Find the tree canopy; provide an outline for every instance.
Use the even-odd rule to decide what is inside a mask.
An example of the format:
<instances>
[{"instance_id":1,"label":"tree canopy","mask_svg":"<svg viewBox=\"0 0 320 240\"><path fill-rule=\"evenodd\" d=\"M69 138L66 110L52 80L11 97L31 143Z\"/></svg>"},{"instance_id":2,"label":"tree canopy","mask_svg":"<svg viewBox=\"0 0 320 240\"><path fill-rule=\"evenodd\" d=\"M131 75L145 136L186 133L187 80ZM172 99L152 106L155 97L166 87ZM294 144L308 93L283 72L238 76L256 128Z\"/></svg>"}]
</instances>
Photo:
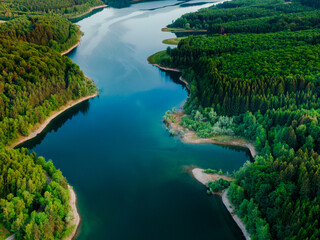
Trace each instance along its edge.
<instances>
[{"instance_id":1,"label":"tree canopy","mask_svg":"<svg viewBox=\"0 0 320 240\"><path fill-rule=\"evenodd\" d=\"M183 69L183 76L190 84L190 95L184 107L189 116L183 118L181 124L191 130L195 130L199 137L210 137L218 135L234 135L244 137L255 144L258 154L253 164L247 163L237 172L235 181L230 185L229 198L237 208L238 215L243 219L249 232L254 239L319 239L320 193L320 67L319 63L320 49L319 35L320 27L319 1L296 1L287 3L283 1L241 0L234 0L194 13L186 14L173 23L169 27L185 27L186 22L190 28L210 30L208 36L192 36L182 40L176 49L167 48L167 55L160 64Z\"/></svg>"}]
</instances>

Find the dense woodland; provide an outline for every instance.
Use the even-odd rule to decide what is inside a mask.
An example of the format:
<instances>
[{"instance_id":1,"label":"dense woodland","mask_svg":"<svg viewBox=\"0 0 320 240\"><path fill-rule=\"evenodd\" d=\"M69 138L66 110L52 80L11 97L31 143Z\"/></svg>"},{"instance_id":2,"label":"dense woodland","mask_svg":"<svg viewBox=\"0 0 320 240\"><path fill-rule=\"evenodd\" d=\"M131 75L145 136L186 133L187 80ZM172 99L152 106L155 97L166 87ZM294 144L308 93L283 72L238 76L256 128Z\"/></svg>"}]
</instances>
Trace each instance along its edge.
<instances>
[{"instance_id":1,"label":"dense woodland","mask_svg":"<svg viewBox=\"0 0 320 240\"><path fill-rule=\"evenodd\" d=\"M184 107L187 116L183 118L181 124L191 130L195 130L200 137L210 137L220 135L227 135L244 137L255 144L258 153L253 164L247 163L236 173L236 179L230 186L229 197L237 208L238 215L242 218L253 239L320 239L320 122L320 44L319 40L320 26L319 1L306 1L287 3L282 1L236 0L194 13L186 14L169 27L206 28L211 32L208 36L190 37L181 41L176 49L168 48L162 64L183 69L183 77L190 83L190 95Z\"/></svg>"},{"instance_id":2,"label":"dense woodland","mask_svg":"<svg viewBox=\"0 0 320 240\"><path fill-rule=\"evenodd\" d=\"M3 19L8 19L22 15L38 14L53 15L57 14L58 15L68 17L72 17L89 11L90 7L106 4L100 0L34 0L30 1L26 0L2 0L0 6L0 17Z\"/></svg>"},{"instance_id":3,"label":"dense woodland","mask_svg":"<svg viewBox=\"0 0 320 240\"><path fill-rule=\"evenodd\" d=\"M0 149L0 156L0 221L5 223L5 227L12 232L16 233L15 239L37 240L44 239L61 239L71 233L73 227L67 227L72 219L72 214L69 203L69 192L66 179L62 176L61 172L55 168L51 161L46 162L42 157L37 157L35 153L29 154L27 149L15 150Z\"/></svg>"},{"instance_id":4,"label":"dense woodland","mask_svg":"<svg viewBox=\"0 0 320 240\"><path fill-rule=\"evenodd\" d=\"M41 157L37 157L35 153L29 154L27 149L15 150L8 150L4 147L9 145L20 136L27 136L32 127L44 121L52 112L68 102L96 92L96 87L84 75L77 65L65 56L61 56L60 52L69 48L76 43L81 32L78 27L65 19L55 16L34 15L18 17L5 23L0 24L0 224L5 226L11 233L16 233L15 239L62 239L71 233L74 226L70 226L73 217L70 211L69 198L69 192L67 182L59 170L55 169L51 161L47 162ZM40 10L43 2L38 4L35 0L35 6L29 5L32 11ZM4 6L1 2L0 8Z\"/></svg>"},{"instance_id":5,"label":"dense woodland","mask_svg":"<svg viewBox=\"0 0 320 240\"><path fill-rule=\"evenodd\" d=\"M79 37L82 34L78 26L63 18L54 16L46 17L48 16L23 16L4 23L0 25L0 33L2 36L6 36L15 41L20 40L26 42L33 43L38 45L47 46L57 51L61 52L68 49L79 41Z\"/></svg>"},{"instance_id":6,"label":"dense woodland","mask_svg":"<svg viewBox=\"0 0 320 240\"><path fill-rule=\"evenodd\" d=\"M2 0L0 6L0 18L5 20L14 18L23 15L47 15L58 15L70 19L81 17L89 11L91 7L103 5L108 5L112 7L119 8L128 7L131 3L135 3L145 1L151 1L149 0L31 0Z\"/></svg>"}]
</instances>

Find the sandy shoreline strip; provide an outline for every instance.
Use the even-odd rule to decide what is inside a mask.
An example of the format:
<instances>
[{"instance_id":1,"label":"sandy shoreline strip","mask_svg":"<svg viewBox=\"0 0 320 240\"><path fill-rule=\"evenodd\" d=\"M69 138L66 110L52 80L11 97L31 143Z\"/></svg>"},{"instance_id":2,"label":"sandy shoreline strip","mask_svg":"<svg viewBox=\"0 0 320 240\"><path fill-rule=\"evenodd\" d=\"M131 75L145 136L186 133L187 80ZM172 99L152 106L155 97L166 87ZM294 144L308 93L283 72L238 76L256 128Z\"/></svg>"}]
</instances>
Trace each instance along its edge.
<instances>
[{"instance_id":1,"label":"sandy shoreline strip","mask_svg":"<svg viewBox=\"0 0 320 240\"><path fill-rule=\"evenodd\" d=\"M157 67L162 70L166 71L179 72L183 72L179 69L166 67L163 67L158 64L151 64Z\"/></svg>"},{"instance_id":2,"label":"sandy shoreline strip","mask_svg":"<svg viewBox=\"0 0 320 240\"><path fill-rule=\"evenodd\" d=\"M69 205L71 206L71 210L74 218L73 219L70 224L70 226L75 226L75 227L71 235L64 239L67 240L73 240L76 235L80 224L80 220L81 220L77 206L77 197L73 188L69 185L68 186L68 187L70 195Z\"/></svg>"},{"instance_id":3,"label":"sandy shoreline strip","mask_svg":"<svg viewBox=\"0 0 320 240\"><path fill-rule=\"evenodd\" d=\"M223 175L216 174L204 173L204 169L198 168L194 168L193 170L192 168L192 173L195 179L204 185L207 185L209 181L215 181L221 178L226 180L228 181L232 181L233 179L233 178Z\"/></svg>"},{"instance_id":4,"label":"sandy shoreline strip","mask_svg":"<svg viewBox=\"0 0 320 240\"><path fill-rule=\"evenodd\" d=\"M62 52L61 51L61 55L65 55L72 51L74 49L78 46L79 46L81 42L80 40L82 36L83 35L80 35L77 43L72 46L68 49ZM84 16L88 14L93 11L93 10L107 7L109 5L101 5L93 7L92 7L85 13L81 15ZM75 19L79 18L80 17L76 17Z\"/></svg>"},{"instance_id":5,"label":"sandy shoreline strip","mask_svg":"<svg viewBox=\"0 0 320 240\"><path fill-rule=\"evenodd\" d=\"M107 5L103 4L105 5L101 5L93 7L92 7L86 12L77 16L76 16L69 18L69 20L73 20L81 18L92 12L93 10L107 7L109 6Z\"/></svg>"},{"instance_id":6,"label":"sandy shoreline strip","mask_svg":"<svg viewBox=\"0 0 320 240\"><path fill-rule=\"evenodd\" d=\"M99 92L95 93L95 94L77 99L78 100L73 100L69 101L66 105L62 106L59 110L55 111L53 111L51 115L41 124L33 129L29 135L24 137L24 136L19 137L16 141L9 146L8 145L8 149L12 149L19 145L20 144L35 137L43 131L52 120L65 111L70 108L82 102L95 97L99 94L97 93Z\"/></svg>"},{"instance_id":7,"label":"sandy shoreline strip","mask_svg":"<svg viewBox=\"0 0 320 240\"><path fill-rule=\"evenodd\" d=\"M225 190L224 190L222 194L222 199L223 203L232 217L233 219L241 230L246 240L251 240L251 238L245 227L245 225L235 212L236 212L234 207L232 203L229 200L227 196L229 189L229 188Z\"/></svg>"},{"instance_id":8,"label":"sandy shoreline strip","mask_svg":"<svg viewBox=\"0 0 320 240\"><path fill-rule=\"evenodd\" d=\"M179 69L173 68L163 67L157 64L151 64L153 65L164 71L180 72L183 72ZM189 84L181 75L179 78L179 82L180 80L186 87L190 92L190 89Z\"/></svg>"},{"instance_id":9,"label":"sandy shoreline strip","mask_svg":"<svg viewBox=\"0 0 320 240\"><path fill-rule=\"evenodd\" d=\"M188 133L183 134L181 137L182 141L186 143L211 143L216 145L231 146L236 146L246 148L250 151L251 156L253 157L257 155L257 152L253 144L241 138L234 138L233 140L225 141L218 141L214 139L210 138L199 138L194 131L189 130ZM184 111L183 111L176 113L172 115L177 118L175 124L171 121L168 122L172 129L178 131L185 131L186 129L180 125L181 119L184 115L185 117ZM162 70L166 71L181 72L181 70L179 69L163 67L157 64L151 64ZM180 76L179 81L183 82L186 86L190 92L190 88L188 82Z\"/></svg>"},{"instance_id":10,"label":"sandy shoreline strip","mask_svg":"<svg viewBox=\"0 0 320 240\"><path fill-rule=\"evenodd\" d=\"M238 226L241 230L246 240L251 240L251 238L245 227L245 226L241 219L236 215L234 206L233 205L229 200L227 197L228 189L227 189L223 191L222 195L218 194L222 197L222 201L225 206ZM206 185L210 181L215 181L219 179L220 178L222 178L229 181L233 180L232 178L227 176L215 174L211 174L203 173L204 169L198 168L193 168L192 171L193 177L198 181L204 185Z\"/></svg>"},{"instance_id":11,"label":"sandy shoreline strip","mask_svg":"<svg viewBox=\"0 0 320 240\"><path fill-rule=\"evenodd\" d=\"M80 40L81 36L80 34L78 42L71 47L65 51L61 52L61 55L65 55L72 51L74 49L78 46L80 45L81 41Z\"/></svg>"}]
</instances>

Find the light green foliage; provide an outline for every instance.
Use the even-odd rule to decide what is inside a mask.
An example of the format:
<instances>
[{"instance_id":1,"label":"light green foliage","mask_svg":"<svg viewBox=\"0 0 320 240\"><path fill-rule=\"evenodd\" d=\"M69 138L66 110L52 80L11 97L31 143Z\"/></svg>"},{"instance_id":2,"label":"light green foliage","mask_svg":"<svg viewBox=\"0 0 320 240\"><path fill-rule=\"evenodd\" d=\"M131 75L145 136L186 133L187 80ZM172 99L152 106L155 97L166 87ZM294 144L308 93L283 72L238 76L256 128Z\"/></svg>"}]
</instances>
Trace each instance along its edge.
<instances>
[{"instance_id":1,"label":"light green foliage","mask_svg":"<svg viewBox=\"0 0 320 240\"><path fill-rule=\"evenodd\" d=\"M69 192L66 184L64 187L54 180L54 175L60 176L57 180L62 178L61 172L54 167L49 161L47 164L43 158L38 158L33 152L30 156L27 149L15 150L9 150L1 149L0 154L0 219L10 231L16 233L16 239L48 239L55 235L55 239L61 239L61 237L67 229L67 225L66 218L70 208L68 203L69 199ZM48 176L44 173L43 168L50 168L50 172L48 172Z\"/></svg>"},{"instance_id":2,"label":"light green foliage","mask_svg":"<svg viewBox=\"0 0 320 240\"><path fill-rule=\"evenodd\" d=\"M182 118L181 125L187 128L195 131L199 137L206 138L221 135L227 135L231 136L235 134L233 130L234 126L233 122L233 118L225 116L219 116L219 118L213 108L207 108L203 110L200 109L191 113L191 116L186 116Z\"/></svg>"},{"instance_id":3,"label":"light green foliage","mask_svg":"<svg viewBox=\"0 0 320 240\"><path fill-rule=\"evenodd\" d=\"M167 122L170 120L171 120L172 116L172 114L170 110L168 110L163 117L164 121Z\"/></svg>"},{"instance_id":4,"label":"light green foliage","mask_svg":"<svg viewBox=\"0 0 320 240\"><path fill-rule=\"evenodd\" d=\"M207 169L203 170L203 172L209 174L213 174L217 173L217 171L212 169Z\"/></svg>"},{"instance_id":5,"label":"light green foliage","mask_svg":"<svg viewBox=\"0 0 320 240\"><path fill-rule=\"evenodd\" d=\"M54 110L65 104L70 100L79 98L79 97L92 94L97 89L85 77L79 67L73 63L70 59L63 57L57 52L47 47L39 46L22 41L16 42L5 38L5 36L0 36L1 55L0 56L0 130L0 140L4 145L9 143L20 135L28 135L28 129L32 126L39 122L43 122L46 117Z\"/></svg>"}]
</instances>

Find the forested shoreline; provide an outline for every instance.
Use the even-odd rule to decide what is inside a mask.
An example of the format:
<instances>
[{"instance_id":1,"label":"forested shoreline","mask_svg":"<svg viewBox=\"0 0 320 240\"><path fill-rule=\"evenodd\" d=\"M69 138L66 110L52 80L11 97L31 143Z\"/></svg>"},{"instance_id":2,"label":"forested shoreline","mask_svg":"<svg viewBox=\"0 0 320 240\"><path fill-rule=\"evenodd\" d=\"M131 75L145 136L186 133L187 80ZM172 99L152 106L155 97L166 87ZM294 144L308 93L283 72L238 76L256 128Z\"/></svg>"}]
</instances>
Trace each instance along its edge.
<instances>
[{"instance_id":1,"label":"forested shoreline","mask_svg":"<svg viewBox=\"0 0 320 240\"><path fill-rule=\"evenodd\" d=\"M58 16L63 18L72 19L82 17L90 12L90 10L100 6L103 7L106 5L117 8L121 8L130 6L130 4L148 1L151 0L52 0L35 0L31 1L23 0L3 0L0 5L0 20L7 20L19 17L19 16L32 15Z\"/></svg>"},{"instance_id":2,"label":"forested shoreline","mask_svg":"<svg viewBox=\"0 0 320 240\"><path fill-rule=\"evenodd\" d=\"M167 54L162 54L158 63L162 66L183 69L182 77L188 81L190 88L190 95L183 108L188 115L182 118L181 126L195 131L199 137L208 138L216 136L240 136L254 142L258 153L253 164L247 163L237 172L236 177L229 190L229 199L237 208L237 214L241 217L253 239L319 239L320 197L320 126L319 122L320 112L320 70L319 66L320 46L319 38L320 26L319 1L291 1L234 0L192 13L184 15L168 26L189 29L207 29L209 34L202 36L192 36L181 40L175 50L168 47Z\"/></svg>"},{"instance_id":3,"label":"forested shoreline","mask_svg":"<svg viewBox=\"0 0 320 240\"><path fill-rule=\"evenodd\" d=\"M42 5L30 6L31 15L16 16L11 20L5 22L0 25L0 173L0 229L6 228L11 234L15 233L15 239L63 239L72 234L76 226L72 226L73 214L69 204L70 197L67 180L63 177L61 171L56 169L51 161L46 162L43 157L39 157L34 153L29 153L27 149L8 150L8 146L21 137L29 136L31 129L43 123L54 111L71 102L97 93L97 89L89 78L85 76L78 66L67 57L61 56L61 52L66 50L78 42L82 33L78 26L55 14L49 17L48 13L37 14ZM45 6L53 12L59 11L49 4ZM0 9L6 7L6 3L0 3ZM13 6L24 8L18 4Z\"/></svg>"}]
</instances>

